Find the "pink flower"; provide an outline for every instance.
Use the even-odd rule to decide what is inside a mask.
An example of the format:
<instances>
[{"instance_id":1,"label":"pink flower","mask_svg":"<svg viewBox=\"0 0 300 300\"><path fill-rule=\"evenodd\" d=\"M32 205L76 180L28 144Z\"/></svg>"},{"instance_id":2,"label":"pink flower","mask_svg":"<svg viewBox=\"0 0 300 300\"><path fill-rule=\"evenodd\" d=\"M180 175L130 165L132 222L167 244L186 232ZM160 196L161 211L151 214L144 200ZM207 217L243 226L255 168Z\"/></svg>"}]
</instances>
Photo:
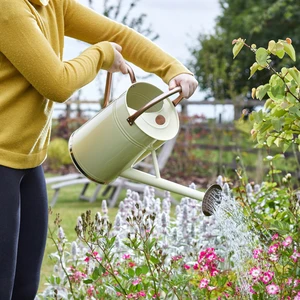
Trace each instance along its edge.
<instances>
[{"instance_id":1,"label":"pink flower","mask_svg":"<svg viewBox=\"0 0 300 300\"><path fill-rule=\"evenodd\" d=\"M125 260L127 260L131 258L130 254L125 254L121 257Z\"/></svg>"},{"instance_id":2,"label":"pink flower","mask_svg":"<svg viewBox=\"0 0 300 300\"><path fill-rule=\"evenodd\" d=\"M200 281L199 288L201 289L206 288L208 286L209 280L209 279L204 278Z\"/></svg>"},{"instance_id":3,"label":"pink flower","mask_svg":"<svg viewBox=\"0 0 300 300\"><path fill-rule=\"evenodd\" d=\"M261 253L263 252L262 249L254 249L253 252L253 257L256 259L258 259Z\"/></svg>"},{"instance_id":4,"label":"pink flower","mask_svg":"<svg viewBox=\"0 0 300 300\"><path fill-rule=\"evenodd\" d=\"M102 258L100 257L98 252L94 251L93 254L94 259L96 259L98 261L102 261Z\"/></svg>"},{"instance_id":5,"label":"pink flower","mask_svg":"<svg viewBox=\"0 0 300 300\"><path fill-rule=\"evenodd\" d=\"M296 263L297 262L299 257L300 257L300 253L298 253L295 249L294 251L290 258Z\"/></svg>"},{"instance_id":6,"label":"pink flower","mask_svg":"<svg viewBox=\"0 0 300 300\"><path fill-rule=\"evenodd\" d=\"M265 284L269 283L272 279L274 275L274 273L269 271L265 272L263 272L263 274L260 278L263 283Z\"/></svg>"},{"instance_id":7,"label":"pink flower","mask_svg":"<svg viewBox=\"0 0 300 300\"><path fill-rule=\"evenodd\" d=\"M116 292L116 296L122 296L122 293L118 292Z\"/></svg>"},{"instance_id":8,"label":"pink flower","mask_svg":"<svg viewBox=\"0 0 300 300\"><path fill-rule=\"evenodd\" d=\"M134 268L132 267L136 266L135 262L129 262L128 265L130 268Z\"/></svg>"},{"instance_id":9,"label":"pink flower","mask_svg":"<svg viewBox=\"0 0 300 300\"><path fill-rule=\"evenodd\" d=\"M145 291L141 291L137 293L139 294L138 295L141 297L146 297L146 292Z\"/></svg>"},{"instance_id":10,"label":"pink flower","mask_svg":"<svg viewBox=\"0 0 300 300\"><path fill-rule=\"evenodd\" d=\"M127 296L125 297L129 299L134 298L134 294L132 293L131 293L127 295Z\"/></svg>"},{"instance_id":11,"label":"pink flower","mask_svg":"<svg viewBox=\"0 0 300 300\"><path fill-rule=\"evenodd\" d=\"M279 257L277 254L270 254L269 259L274 262L278 261Z\"/></svg>"},{"instance_id":12,"label":"pink flower","mask_svg":"<svg viewBox=\"0 0 300 300\"><path fill-rule=\"evenodd\" d=\"M217 257L215 253L210 253L210 254L206 256L206 259L209 261L214 261Z\"/></svg>"},{"instance_id":13,"label":"pink flower","mask_svg":"<svg viewBox=\"0 0 300 300\"><path fill-rule=\"evenodd\" d=\"M213 286L209 286L206 288L210 291L212 291L213 290L217 288Z\"/></svg>"},{"instance_id":14,"label":"pink flower","mask_svg":"<svg viewBox=\"0 0 300 300\"><path fill-rule=\"evenodd\" d=\"M278 239L279 235L277 232L276 235L275 233L272 237L272 240L274 240Z\"/></svg>"},{"instance_id":15,"label":"pink flower","mask_svg":"<svg viewBox=\"0 0 300 300\"><path fill-rule=\"evenodd\" d=\"M92 296L95 289L94 286L90 286L87 290L87 294L90 296Z\"/></svg>"},{"instance_id":16,"label":"pink flower","mask_svg":"<svg viewBox=\"0 0 300 300\"><path fill-rule=\"evenodd\" d=\"M278 243L274 243L276 244L273 244L269 247L268 252L270 254L276 253L278 248L279 248L280 244Z\"/></svg>"},{"instance_id":17,"label":"pink flower","mask_svg":"<svg viewBox=\"0 0 300 300\"><path fill-rule=\"evenodd\" d=\"M300 300L300 290L294 298L294 300Z\"/></svg>"},{"instance_id":18,"label":"pink flower","mask_svg":"<svg viewBox=\"0 0 300 300\"><path fill-rule=\"evenodd\" d=\"M210 271L210 274L212 277L217 275L218 273L219 275L219 270L218 270L214 268L213 267Z\"/></svg>"},{"instance_id":19,"label":"pink flower","mask_svg":"<svg viewBox=\"0 0 300 300\"><path fill-rule=\"evenodd\" d=\"M86 274L81 272L82 271L76 271L73 273L74 274L70 276L70 280L75 283L80 283L81 279L86 278L87 275Z\"/></svg>"},{"instance_id":20,"label":"pink flower","mask_svg":"<svg viewBox=\"0 0 300 300\"><path fill-rule=\"evenodd\" d=\"M141 281L141 279L139 278L135 278L137 279L134 279L132 283L134 286L139 284Z\"/></svg>"},{"instance_id":21,"label":"pink flower","mask_svg":"<svg viewBox=\"0 0 300 300\"><path fill-rule=\"evenodd\" d=\"M294 282L294 287L297 287L300 283L300 279L295 279Z\"/></svg>"},{"instance_id":22,"label":"pink flower","mask_svg":"<svg viewBox=\"0 0 300 300\"><path fill-rule=\"evenodd\" d=\"M89 262L90 261L90 257L88 255L84 260L85 262Z\"/></svg>"},{"instance_id":23,"label":"pink flower","mask_svg":"<svg viewBox=\"0 0 300 300\"><path fill-rule=\"evenodd\" d=\"M254 267L252 268L251 268L249 272L252 277L254 278L258 278L261 273L261 269L258 267Z\"/></svg>"},{"instance_id":24,"label":"pink flower","mask_svg":"<svg viewBox=\"0 0 300 300\"><path fill-rule=\"evenodd\" d=\"M249 291L251 294L256 294L256 293L252 286L250 286Z\"/></svg>"},{"instance_id":25,"label":"pink flower","mask_svg":"<svg viewBox=\"0 0 300 300\"><path fill-rule=\"evenodd\" d=\"M199 268L199 266L196 262L193 267L194 270L198 270Z\"/></svg>"},{"instance_id":26,"label":"pink flower","mask_svg":"<svg viewBox=\"0 0 300 300\"><path fill-rule=\"evenodd\" d=\"M269 284L271 285L266 286L267 293L271 295L273 295L278 294L280 289L279 290L279 286L274 284Z\"/></svg>"},{"instance_id":27,"label":"pink flower","mask_svg":"<svg viewBox=\"0 0 300 300\"><path fill-rule=\"evenodd\" d=\"M190 266L186 264L184 264L183 267L184 269L189 270L190 268Z\"/></svg>"},{"instance_id":28,"label":"pink flower","mask_svg":"<svg viewBox=\"0 0 300 300\"><path fill-rule=\"evenodd\" d=\"M291 236L288 236L282 243L282 245L285 247L289 247L287 246L291 245L292 241L293 241Z\"/></svg>"},{"instance_id":29,"label":"pink flower","mask_svg":"<svg viewBox=\"0 0 300 300\"><path fill-rule=\"evenodd\" d=\"M182 259L183 256L180 255L172 257L173 262L174 261L177 261L181 259Z\"/></svg>"}]
</instances>

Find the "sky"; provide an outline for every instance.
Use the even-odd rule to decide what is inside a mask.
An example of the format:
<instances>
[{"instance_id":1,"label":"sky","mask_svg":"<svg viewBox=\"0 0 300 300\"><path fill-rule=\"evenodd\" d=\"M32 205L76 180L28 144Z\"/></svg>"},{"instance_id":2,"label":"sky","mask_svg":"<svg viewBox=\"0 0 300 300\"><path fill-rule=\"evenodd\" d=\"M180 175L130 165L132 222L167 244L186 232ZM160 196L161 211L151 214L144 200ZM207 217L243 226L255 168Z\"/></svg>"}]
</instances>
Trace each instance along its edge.
<instances>
[{"instance_id":1,"label":"sky","mask_svg":"<svg viewBox=\"0 0 300 300\"><path fill-rule=\"evenodd\" d=\"M187 0L183 1L175 0L140 0L134 10L136 14L146 13L145 25L150 24L153 31L161 36L154 42L164 50L179 60L184 64L189 60L190 56L188 46L192 46L195 40L200 33L205 34L212 34L217 17L221 12L218 0ZM81 99L90 100L96 100L100 98L99 87L104 89L106 72L101 70L101 76L82 89L81 94ZM87 47L88 45L66 38L65 51L64 59L66 60L74 57ZM117 96L127 89L130 82L126 75L113 75L117 78L114 81L114 96ZM167 85L157 76L153 75L145 80L155 85L164 91L168 89ZM94 0L94 9L99 12L102 12L103 0ZM194 100L203 100L205 93L198 91L189 99ZM144 76L148 74L134 66L132 66L137 76ZM86 6L89 0L77 0ZM129 0L124 0L124 4L129 3Z\"/></svg>"}]
</instances>

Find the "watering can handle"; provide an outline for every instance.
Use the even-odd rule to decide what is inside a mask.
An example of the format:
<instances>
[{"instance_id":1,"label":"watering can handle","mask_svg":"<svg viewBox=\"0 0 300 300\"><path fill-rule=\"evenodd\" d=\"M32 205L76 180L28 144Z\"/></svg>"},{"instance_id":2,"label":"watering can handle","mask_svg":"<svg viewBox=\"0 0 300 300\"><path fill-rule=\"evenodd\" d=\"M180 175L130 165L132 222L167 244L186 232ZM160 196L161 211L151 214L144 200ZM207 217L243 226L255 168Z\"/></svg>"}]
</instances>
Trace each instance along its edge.
<instances>
[{"instance_id":1,"label":"watering can handle","mask_svg":"<svg viewBox=\"0 0 300 300\"><path fill-rule=\"evenodd\" d=\"M160 95L155 98L149 102L143 107L127 118L129 125L133 125L134 121L143 113L150 108L159 102L172 95L176 93L180 93L182 91L181 87L177 87ZM174 100L172 102L175 107L183 98L182 96L179 96Z\"/></svg>"},{"instance_id":2,"label":"watering can handle","mask_svg":"<svg viewBox=\"0 0 300 300\"><path fill-rule=\"evenodd\" d=\"M107 107L107 106L109 102L110 95L111 89L112 77L112 73L108 71L106 79L106 84L105 88L104 97L103 108ZM130 77L132 83L134 83L136 82L136 78L133 70L130 65L126 63L128 71L128 73Z\"/></svg>"}]
</instances>

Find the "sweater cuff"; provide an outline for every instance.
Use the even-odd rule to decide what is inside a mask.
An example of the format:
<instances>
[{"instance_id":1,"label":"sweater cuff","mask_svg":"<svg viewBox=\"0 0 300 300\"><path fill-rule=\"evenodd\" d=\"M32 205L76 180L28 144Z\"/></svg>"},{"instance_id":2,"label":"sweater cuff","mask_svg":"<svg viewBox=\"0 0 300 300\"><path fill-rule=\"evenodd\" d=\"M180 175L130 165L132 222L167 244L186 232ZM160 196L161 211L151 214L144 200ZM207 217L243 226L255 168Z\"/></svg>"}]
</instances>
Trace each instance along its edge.
<instances>
[{"instance_id":1,"label":"sweater cuff","mask_svg":"<svg viewBox=\"0 0 300 300\"><path fill-rule=\"evenodd\" d=\"M102 42L98 43L97 44L103 52L104 56L103 65L102 63L101 69L107 70L110 68L114 61L114 51L113 47L110 42L104 41L106 42Z\"/></svg>"}]
</instances>

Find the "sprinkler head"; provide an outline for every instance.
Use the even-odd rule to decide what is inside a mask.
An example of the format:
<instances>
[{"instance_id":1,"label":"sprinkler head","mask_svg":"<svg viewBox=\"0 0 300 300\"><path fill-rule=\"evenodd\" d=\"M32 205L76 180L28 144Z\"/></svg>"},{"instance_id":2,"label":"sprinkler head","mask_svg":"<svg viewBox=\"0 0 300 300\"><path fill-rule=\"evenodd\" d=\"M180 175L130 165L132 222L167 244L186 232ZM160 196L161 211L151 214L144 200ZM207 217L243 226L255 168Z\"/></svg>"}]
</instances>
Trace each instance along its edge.
<instances>
[{"instance_id":1,"label":"sprinkler head","mask_svg":"<svg viewBox=\"0 0 300 300\"><path fill-rule=\"evenodd\" d=\"M216 184L210 186L205 193L202 203L202 210L205 216L209 216L213 215L216 209L217 205L218 205L221 203L222 197L222 189L220 185Z\"/></svg>"}]
</instances>

